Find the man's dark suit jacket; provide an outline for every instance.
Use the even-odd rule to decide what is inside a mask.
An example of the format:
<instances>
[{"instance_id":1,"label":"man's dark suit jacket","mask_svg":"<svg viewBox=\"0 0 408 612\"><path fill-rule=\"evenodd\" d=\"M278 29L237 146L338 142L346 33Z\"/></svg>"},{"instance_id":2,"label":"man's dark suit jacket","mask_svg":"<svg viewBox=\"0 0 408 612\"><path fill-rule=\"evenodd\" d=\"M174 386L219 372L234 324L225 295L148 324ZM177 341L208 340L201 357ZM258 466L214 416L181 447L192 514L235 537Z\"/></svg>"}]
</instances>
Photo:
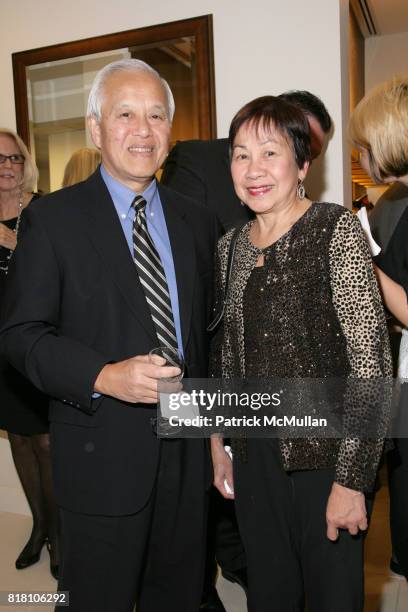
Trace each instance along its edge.
<instances>
[{"instance_id":1,"label":"man's dark suit jacket","mask_svg":"<svg viewBox=\"0 0 408 612\"><path fill-rule=\"evenodd\" d=\"M156 414L155 405L128 404L109 397L92 398L93 386L99 372L105 364L148 353L158 342L143 291L116 210L98 169L87 181L44 197L24 211L19 244L12 261L2 317L1 349L9 360L39 388L51 397L50 415L57 503L71 510L89 514L122 515L134 513L145 505L154 486L160 446L151 428L150 419ZM213 262L218 225L214 215L166 187L158 186L168 229L176 272L185 358L190 377L205 377L207 372L207 327L209 317ZM197 478L209 483L208 464L204 441L186 439L186 464L197 471Z\"/></svg>"},{"instance_id":2,"label":"man's dark suit jacket","mask_svg":"<svg viewBox=\"0 0 408 612\"><path fill-rule=\"evenodd\" d=\"M203 141L197 140L180 142L175 145L169 154L164 167L161 183L166 185L179 192L190 197L197 202L207 207L217 215L225 232L232 227L242 225L251 218L252 214L247 207L242 207L235 192L230 172L229 149L228 138L209 141Z\"/></svg>"}]
</instances>

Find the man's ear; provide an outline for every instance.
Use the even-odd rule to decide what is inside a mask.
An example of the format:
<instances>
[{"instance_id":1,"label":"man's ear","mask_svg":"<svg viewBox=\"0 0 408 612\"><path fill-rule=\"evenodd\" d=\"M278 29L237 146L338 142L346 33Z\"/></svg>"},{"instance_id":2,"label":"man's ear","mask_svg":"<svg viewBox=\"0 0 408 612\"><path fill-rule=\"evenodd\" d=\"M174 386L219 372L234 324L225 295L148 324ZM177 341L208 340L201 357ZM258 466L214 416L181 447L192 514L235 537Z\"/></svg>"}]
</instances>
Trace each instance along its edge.
<instances>
[{"instance_id":1,"label":"man's ear","mask_svg":"<svg viewBox=\"0 0 408 612\"><path fill-rule=\"evenodd\" d=\"M101 141L100 124L97 119L93 116L89 116L88 118L87 116L87 123L88 129L91 135L92 141L99 150L101 147L100 143Z\"/></svg>"}]
</instances>

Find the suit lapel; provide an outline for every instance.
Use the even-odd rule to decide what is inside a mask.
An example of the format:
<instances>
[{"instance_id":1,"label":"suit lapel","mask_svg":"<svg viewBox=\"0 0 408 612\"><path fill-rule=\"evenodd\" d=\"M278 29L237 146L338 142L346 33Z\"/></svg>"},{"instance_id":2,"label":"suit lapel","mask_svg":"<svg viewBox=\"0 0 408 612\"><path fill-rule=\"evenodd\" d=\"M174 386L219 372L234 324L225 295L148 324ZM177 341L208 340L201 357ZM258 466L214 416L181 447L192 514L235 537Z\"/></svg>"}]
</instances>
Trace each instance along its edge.
<instances>
[{"instance_id":1,"label":"suit lapel","mask_svg":"<svg viewBox=\"0 0 408 612\"><path fill-rule=\"evenodd\" d=\"M87 219L87 224L90 240L101 257L110 276L119 289L132 312L143 325L155 344L157 344L157 338L144 293L119 220L109 193L98 169L84 184L86 191L86 201L83 209Z\"/></svg>"},{"instance_id":2,"label":"suit lapel","mask_svg":"<svg viewBox=\"0 0 408 612\"><path fill-rule=\"evenodd\" d=\"M193 301L194 283L196 271L195 254L195 243L190 229L185 220L185 213L178 200L176 192L166 189L163 185L159 184L158 188L163 209L170 241L176 277L182 334L183 346L186 350L190 331Z\"/></svg>"}]
</instances>

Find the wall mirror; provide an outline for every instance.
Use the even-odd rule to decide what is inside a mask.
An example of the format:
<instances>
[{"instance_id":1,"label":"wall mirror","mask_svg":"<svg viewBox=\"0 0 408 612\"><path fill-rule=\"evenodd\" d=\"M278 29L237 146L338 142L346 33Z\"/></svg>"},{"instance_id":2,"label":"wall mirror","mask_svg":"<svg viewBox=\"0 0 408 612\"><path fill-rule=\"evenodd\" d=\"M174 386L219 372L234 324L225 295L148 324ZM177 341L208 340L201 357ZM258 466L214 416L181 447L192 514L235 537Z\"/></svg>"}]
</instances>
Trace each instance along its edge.
<instances>
[{"instance_id":1,"label":"wall mirror","mask_svg":"<svg viewBox=\"0 0 408 612\"><path fill-rule=\"evenodd\" d=\"M109 62L124 58L136 57L152 65L168 82L175 96L176 110L172 133L172 141L196 138L207 139L216 137L215 97L211 15L163 24L15 53L12 56L13 66L17 130L28 146L35 159L40 171L39 189L45 193L60 188L65 165L72 153L82 146L93 146L85 129L85 118L87 99L93 79L97 71Z\"/></svg>"}]
</instances>

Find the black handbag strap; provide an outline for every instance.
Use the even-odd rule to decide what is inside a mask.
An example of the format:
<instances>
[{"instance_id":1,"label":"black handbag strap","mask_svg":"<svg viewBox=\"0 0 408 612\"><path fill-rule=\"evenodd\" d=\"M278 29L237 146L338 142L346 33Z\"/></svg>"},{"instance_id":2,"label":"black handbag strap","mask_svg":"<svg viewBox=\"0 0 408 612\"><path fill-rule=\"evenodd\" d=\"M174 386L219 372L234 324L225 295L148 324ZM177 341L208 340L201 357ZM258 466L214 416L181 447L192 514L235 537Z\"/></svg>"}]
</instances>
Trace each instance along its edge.
<instances>
[{"instance_id":1,"label":"black handbag strap","mask_svg":"<svg viewBox=\"0 0 408 612\"><path fill-rule=\"evenodd\" d=\"M222 302L221 309L215 316L207 328L207 331L210 332L214 331L222 321L224 315L225 307L228 295L228 292L232 270L235 251L237 239L241 230L243 226L234 229L229 248L227 267L225 283L224 290L224 294Z\"/></svg>"}]
</instances>

